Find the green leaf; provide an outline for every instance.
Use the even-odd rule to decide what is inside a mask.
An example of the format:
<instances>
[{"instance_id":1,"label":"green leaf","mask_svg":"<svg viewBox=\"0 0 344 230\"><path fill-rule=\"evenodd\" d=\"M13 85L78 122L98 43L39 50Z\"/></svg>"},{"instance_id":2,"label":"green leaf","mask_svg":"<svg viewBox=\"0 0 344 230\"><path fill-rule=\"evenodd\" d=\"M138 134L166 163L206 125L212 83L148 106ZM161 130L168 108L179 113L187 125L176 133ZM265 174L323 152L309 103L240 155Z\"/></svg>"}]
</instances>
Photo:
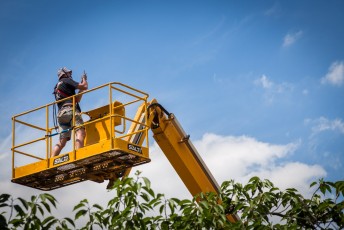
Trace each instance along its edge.
<instances>
[{"instance_id":1,"label":"green leaf","mask_svg":"<svg viewBox=\"0 0 344 230\"><path fill-rule=\"evenodd\" d=\"M43 208L39 205L37 205L38 209L40 212L42 216L44 216L44 212Z\"/></svg>"},{"instance_id":2,"label":"green leaf","mask_svg":"<svg viewBox=\"0 0 344 230\"><path fill-rule=\"evenodd\" d=\"M1 194L0 197L0 203L3 203L8 201L11 196L12 195L6 194Z\"/></svg>"},{"instance_id":3,"label":"green leaf","mask_svg":"<svg viewBox=\"0 0 344 230\"><path fill-rule=\"evenodd\" d=\"M75 225L74 221L70 218L64 218L65 222L66 221L74 227L75 227Z\"/></svg>"},{"instance_id":4,"label":"green leaf","mask_svg":"<svg viewBox=\"0 0 344 230\"><path fill-rule=\"evenodd\" d=\"M149 179L145 177L142 177L142 179L143 179L146 186L146 187L150 189L151 187L151 183Z\"/></svg>"},{"instance_id":5,"label":"green leaf","mask_svg":"<svg viewBox=\"0 0 344 230\"><path fill-rule=\"evenodd\" d=\"M27 201L22 198L19 197L18 199L22 204L25 208L27 210L28 209L28 205Z\"/></svg>"},{"instance_id":6,"label":"green leaf","mask_svg":"<svg viewBox=\"0 0 344 230\"><path fill-rule=\"evenodd\" d=\"M185 199L180 201L179 202L180 207L181 206L192 203L190 200Z\"/></svg>"},{"instance_id":7,"label":"green leaf","mask_svg":"<svg viewBox=\"0 0 344 230\"><path fill-rule=\"evenodd\" d=\"M169 200L168 199L168 204L172 214L174 214L175 208L175 203L173 201Z\"/></svg>"},{"instance_id":8,"label":"green leaf","mask_svg":"<svg viewBox=\"0 0 344 230\"><path fill-rule=\"evenodd\" d=\"M311 187L312 187L317 184L316 180L315 182L312 182L310 186Z\"/></svg>"},{"instance_id":9,"label":"green leaf","mask_svg":"<svg viewBox=\"0 0 344 230\"><path fill-rule=\"evenodd\" d=\"M44 225L53 220L57 220L54 218L56 217L50 216L46 218L45 218L42 223L42 225Z\"/></svg>"},{"instance_id":10,"label":"green leaf","mask_svg":"<svg viewBox=\"0 0 344 230\"><path fill-rule=\"evenodd\" d=\"M8 225L6 219L3 215L0 215L0 229L8 230L6 229L8 229Z\"/></svg>"},{"instance_id":11,"label":"green leaf","mask_svg":"<svg viewBox=\"0 0 344 230\"><path fill-rule=\"evenodd\" d=\"M98 204L94 204L93 207L100 210L103 210L103 207Z\"/></svg>"},{"instance_id":12,"label":"green leaf","mask_svg":"<svg viewBox=\"0 0 344 230\"><path fill-rule=\"evenodd\" d=\"M45 196L46 199L49 200L49 201L56 209L56 205L57 199L56 201L55 197L50 194L46 193Z\"/></svg>"},{"instance_id":13,"label":"green leaf","mask_svg":"<svg viewBox=\"0 0 344 230\"><path fill-rule=\"evenodd\" d=\"M50 213L51 213L51 210L49 204L45 203L47 202L42 202L42 203L47 211Z\"/></svg>"},{"instance_id":14,"label":"green leaf","mask_svg":"<svg viewBox=\"0 0 344 230\"><path fill-rule=\"evenodd\" d=\"M165 206L164 204L160 206L159 210L160 214L162 214L164 210Z\"/></svg>"},{"instance_id":15,"label":"green leaf","mask_svg":"<svg viewBox=\"0 0 344 230\"><path fill-rule=\"evenodd\" d=\"M142 194L140 196L147 202L151 201L150 200L148 194L144 193L140 193Z\"/></svg>"},{"instance_id":16,"label":"green leaf","mask_svg":"<svg viewBox=\"0 0 344 230\"><path fill-rule=\"evenodd\" d=\"M173 198L169 199L171 200L178 204L180 203L180 200L177 198Z\"/></svg>"},{"instance_id":17,"label":"green leaf","mask_svg":"<svg viewBox=\"0 0 344 230\"><path fill-rule=\"evenodd\" d=\"M85 204L81 202L73 208L73 212L74 211L82 207L85 207Z\"/></svg>"},{"instance_id":18,"label":"green leaf","mask_svg":"<svg viewBox=\"0 0 344 230\"><path fill-rule=\"evenodd\" d=\"M256 176L252 177L249 181L249 183L256 183L260 181L260 178Z\"/></svg>"},{"instance_id":19,"label":"green leaf","mask_svg":"<svg viewBox=\"0 0 344 230\"><path fill-rule=\"evenodd\" d=\"M75 220L79 219L80 217L85 215L87 212L87 210L84 210L82 209L78 211L75 215Z\"/></svg>"},{"instance_id":20,"label":"green leaf","mask_svg":"<svg viewBox=\"0 0 344 230\"><path fill-rule=\"evenodd\" d=\"M209 206L208 202L204 201L200 201L199 204L203 209L208 209L209 207Z\"/></svg>"},{"instance_id":21,"label":"green leaf","mask_svg":"<svg viewBox=\"0 0 344 230\"><path fill-rule=\"evenodd\" d=\"M26 216L25 215L25 213L19 205L14 205L14 208L18 214L22 217Z\"/></svg>"},{"instance_id":22,"label":"green leaf","mask_svg":"<svg viewBox=\"0 0 344 230\"><path fill-rule=\"evenodd\" d=\"M46 224L48 225L44 226L44 229L48 229L46 230L50 229L48 230L52 229L52 226L57 223L58 223L58 220L56 219L55 219L50 222Z\"/></svg>"},{"instance_id":23,"label":"green leaf","mask_svg":"<svg viewBox=\"0 0 344 230\"><path fill-rule=\"evenodd\" d=\"M24 219L20 218L21 219L14 219L9 222L9 224L11 224L15 227L17 227L24 224Z\"/></svg>"},{"instance_id":24,"label":"green leaf","mask_svg":"<svg viewBox=\"0 0 344 230\"><path fill-rule=\"evenodd\" d=\"M326 192L326 188L324 184L321 184L320 186L320 190L322 194L325 194Z\"/></svg>"},{"instance_id":25,"label":"green leaf","mask_svg":"<svg viewBox=\"0 0 344 230\"><path fill-rule=\"evenodd\" d=\"M152 196L153 197L155 197L155 193L154 192L151 188L148 188L145 186L142 188L149 193L148 194Z\"/></svg>"}]
</instances>

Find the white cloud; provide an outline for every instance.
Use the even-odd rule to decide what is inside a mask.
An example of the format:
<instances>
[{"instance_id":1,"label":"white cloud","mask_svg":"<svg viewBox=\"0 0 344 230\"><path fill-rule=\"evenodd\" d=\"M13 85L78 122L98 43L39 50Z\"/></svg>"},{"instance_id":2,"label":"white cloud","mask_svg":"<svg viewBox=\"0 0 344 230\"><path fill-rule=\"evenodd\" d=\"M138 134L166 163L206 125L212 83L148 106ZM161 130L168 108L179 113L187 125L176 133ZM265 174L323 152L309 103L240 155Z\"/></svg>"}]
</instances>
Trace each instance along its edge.
<instances>
[{"instance_id":1,"label":"white cloud","mask_svg":"<svg viewBox=\"0 0 344 230\"><path fill-rule=\"evenodd\" d=\"M326 83L336 86L340 86L343 84L344 80L344 61L337 61L333 63L330 65L328 72L321 80L322 85L323 84L328 84Z\"/></svg>"},{"instance_id":2,"label":"white cloud","mask_svg":"<svg viewBox=\"0 0 344 230\"><path fill-rule=\"evenodd\" d=\"M267 76L263 74L260 78L255 81L256 84L263 87L263 88L268 89L272 87L273 86L273 82L269 80Z\"/></svg>"},{"instance_id":3,"label":"white cloud","mask_svg":"<svg viewBox=\"0 0 344 230\"><path fill-rule=\"evenodd\" d=\"M276 14L277 11L276 6L276 5L273 6L267 9L264 13L264 15L269 16Z\"/></svg>"},{"instance_id":4,"label":"white cloud","mask_svg":"<svg viewBox=\"0 0 344 230\"><path fill-rule=\"evenodd\" d=\"M328 140L334 140L343 137L338 135L344 135L344 121L338 118L332 120L325 117L320 117L315 119L305 119L304 122L305 125L310 127L311 131L308 140L308 148L312 153L316 153L314 156L323 159L323 164L332 169L337 170L343 168L343 160L341 154L334 148L327 146L329 145Z\"/></svg>"},{"instance_id":5,"label":"white cloud","mask_svg":"<svg viewBox=\"0 0 344 230\"><path fill-rule=\"evenodd\" d=\"M203 136L201 140L193 141L200 154L219 184L226 180L233 179L245 183L250 176L263 174L264 178L270 179L278 186L282 188L295 187L304 189L309 187L309 181L317 177L325 176L325 172L320 166L314 165L309 165L297 162L290 162L279 164L276 162L294 153L301 143L298 141L284 145L276 145L259 141L251 137L243 136L222 136L208 133ZM162 164L161 158L165 158L159 148L155 148L155 157L159 156L159 167L157 168L145 165L151 169L148 169L152 175L152 179L158 181L160 177L169 178L168 183L159 183L159 188L166 189L167 193L171 194L171 186L176 188L177 193L182 194L185 192L185 187L177 176L169 173L175 173L167 160ZM293 170L293 172L302 174L302 177L289 176L290 174L289 170ZM144 169L144 174L148 171ZM165 177L165 170L167 173Z\"/></svg>"},{"instance_id":6,"label":"white cloud","mask_svg":"<svg viewBox=\"0 0 344 230\"><path fill-rule=\"evenodd\" d=\"M11 148L11 143L12 137L13 136L9 135L7 137L0 142L0 153L3 153L1 154L0 155L0 161L1 161L10 157L10 153L9 153ZM6 154L7 152L8 154Z\"/></svg>"},{"instance_id":7,"label":"white cloud","mask_svg":"<svg viewBox=\"0 0 344 230\"><path fill-rule=\"evenodd\" d=\"M303 194L308 195L309 191L309 183L317 178L324 177L326 174L325 170L319 165L308 165L304 163L296 162L286 162L284 159L294 153L302 142L298 141L282 145L277 145L259 141L254 138L246 136L223 136L210 133L206 133L200 140L193 141L196 148L216 180L220 186L223 181L233 179L238 182L245 183L253 176L257 176L270 180L278 187L282 189L292 187L297 189ZM156 143L151 148L151 153L152 163L141 166L138 168L143 171L144 176L148 177L152 182L153 186L156 190L165 194L169 197L188 198L190 195L185 186Z\"/></svg>"},{"instance_id":8,"label":"white cloud","mask_svg":"<svg viewBox=\"0 0 344 230\"><path fill-rule=\"evenodd\" d=\"M277 1L272 4L274 5L272 5L263 12L265 16L271 17L271 16L275 17L279 17L281 12L281 7L280 5Z\"/></svg>"},{"instance_id":9,"label":"white cloud","mask_svg":"<svg viewBox=\"0 0 344 230\"><path fill-rule=\"evenodd\" d=\"M292 162L276 163L293 154L301 143L298 141L284 145L279 145L261 142L251 137L243 136L221 136L214 134L205 134L201 140L194 142L205 161L219 183L230 179L234 179L245 184L250 177L255 176L271 180L274 184L282 189L289 187L295 187L304 193L308 193L309 182L316 177L323 177L326 173L322 167L317 165L309 165L298 162ZM299 174L303 176L294 176Z\"/></svg>"},{"instance_id":10,"label":"white cloud","mask_svg":"<svg viewBox=\"0 0 344 230\"><path fill-rule=\"evenodd\" d=\"M277 166L273 166L268 169L264 169L247 175L247 180L253 176L257 176L261 178L268 178L273 182L275 186L279 187L281 189L292 188L296 188L301 191L303 195L308 196L313 192L309 189L310 181L313 181L316 176L318 178L326 176L326 172L321 166L317 165L308 165L303 163L297 162L291 162L283 164Z\"/></svg>"},{"instance_id":11,"label":"white cloud","mask_svg":"<svg viewBox=\"0 0 344 230\"><path fill-rule=\"evenodd\" d=\"M305 120L305 124L311 124L312 126L312 135L313 135L326 131L337 131L344 134L344 123L341 119L337 118L333 120L329 120L328 118L324 117L319 117L321 118L313 119L307 119Z\"/></svg>"},{"instance_id":12,"label":"white cloud","mask_svg":"<svg viewBox=\"0 0 344 230\"><path fill-rule=\"evenodd\" d=\"M303 33L301 30L295 33L289 33L286 35L285 36L283 41L283 45L281 46L285 47L288 47L295 43L298 39L300 39Z\"/></svg>"},{"instance_id":13,"label":"white cloud","mask_svg":"<svg viewBox=\"0 0 344 230\"><path fill-rule=\"evenodd\" d=\"M279 83L275 83L269 79L266 75L263 74L262 76L254 81L254 84L258 86L263 88L265 90L264 95L264 99L267 104L272 104L274 101L277 95L285 94L286 93L292 91L294 87L292 84L285 82Z\"/></svg>"},{"instance_id":14,"label":"white cloud","mask_svg":"<svg viewBox=\"0 0 344 230\"><path fill-rule=\"evenodd\" d=\"M212 77L214 82L216 83L223 84L224 82L223 78L220 77L219 78L215 72Z\"/></svg>"}]
</instances>

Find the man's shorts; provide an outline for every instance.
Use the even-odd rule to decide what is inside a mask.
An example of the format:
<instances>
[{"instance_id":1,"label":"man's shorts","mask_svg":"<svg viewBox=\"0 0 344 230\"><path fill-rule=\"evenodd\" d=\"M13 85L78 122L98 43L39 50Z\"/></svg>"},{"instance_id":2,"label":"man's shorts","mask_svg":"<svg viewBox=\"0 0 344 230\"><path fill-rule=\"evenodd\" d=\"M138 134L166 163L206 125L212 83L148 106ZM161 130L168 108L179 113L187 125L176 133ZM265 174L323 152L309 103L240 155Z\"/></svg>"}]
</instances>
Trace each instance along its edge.
<instances>
[{"instance_id":1,"label":"man's shorts","mask_svg":"<svg viewBox=\"0 0 344 230\"><path fill-rule=\"evenodd\" d=\"M61 108L58 113L57 120L59 125L60 139L67 138L69 141L71 137L71 130L67 131L69 132L62 132L71 128L72 127L73 119L73 107L71 106L67 106ZM80 113L80 111L76 110L75 113L75 126L79 126L83 124L84 123L82 117ZM75 132L76 131L81 128L84 128L82 127L78 127L80 128L76 128Z\"/></svg>"}]
</instances>

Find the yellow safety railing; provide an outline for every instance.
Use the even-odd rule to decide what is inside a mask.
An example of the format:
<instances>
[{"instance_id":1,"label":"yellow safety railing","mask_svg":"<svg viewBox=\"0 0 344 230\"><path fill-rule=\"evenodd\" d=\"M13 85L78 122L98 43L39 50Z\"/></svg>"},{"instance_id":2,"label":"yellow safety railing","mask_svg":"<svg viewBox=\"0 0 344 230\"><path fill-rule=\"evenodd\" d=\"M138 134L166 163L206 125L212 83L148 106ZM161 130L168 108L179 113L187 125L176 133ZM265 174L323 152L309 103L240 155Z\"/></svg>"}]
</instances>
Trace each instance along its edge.
<instances>
[{"instance_id":1,"label":"yellow safety railing","mask_svg":"<svg viewBox=\"0 0 344 230\"><path fill-rule=\"evenodd\" d=\"M49 113L57 103L72 99L74 105L78 95L87 95L104 88L108 87L108 98L109 114L105 116L92 120L86 121L82 126L75 126L75 107L73 105L72 136L72 150L75 154L75 134L74 129L79 127L88 125L106 119L110 119L110 124L114 124L114 119L119 118L124 122L119 130L117 127L112 127L108 130L114 130L110 132L110 139L117 138L123 139L131 135L141 132L147 137L149 129L146 124L141 123L126 115L115 114L114 111L120 107L126 108L137 103L144 103L147 108L147 104L148 94L132 87L118 82L112 82L94 88L61 100L53 102L48 104L16 115L12 117L12 173L14 171L17 155L28 157L34 160L46 160L50 158L53 146L53 138L60 133L53 133L54 128L53 115ZM22 141L17 138L20 133L16 132L19 124L34 133L38 131L44 132L44 134L38 138ZM39 124L35 124L29 120L33 113L37 113L43 111L45 119L45 123ZM28 151L21 150L20 148L29 147L35 143L45 141L45 149L35 150L34 154L32 149ZM119 106L113 106L114 98L119 95L126 95L129 99ZM127 123L136 123L144 128L131 133L126 133L129 126ZM145 138L145 146L149 147L148 138ZM41 153L45 152L44 157L40 156L37 152ZM87 99L83 99L83 103L87 105ZM47 168L50 168L48 161L47 162ZM148 120L146 116L145 122ZM86 112L81 114L88 114Z\"/></svg>"}]
</instances>

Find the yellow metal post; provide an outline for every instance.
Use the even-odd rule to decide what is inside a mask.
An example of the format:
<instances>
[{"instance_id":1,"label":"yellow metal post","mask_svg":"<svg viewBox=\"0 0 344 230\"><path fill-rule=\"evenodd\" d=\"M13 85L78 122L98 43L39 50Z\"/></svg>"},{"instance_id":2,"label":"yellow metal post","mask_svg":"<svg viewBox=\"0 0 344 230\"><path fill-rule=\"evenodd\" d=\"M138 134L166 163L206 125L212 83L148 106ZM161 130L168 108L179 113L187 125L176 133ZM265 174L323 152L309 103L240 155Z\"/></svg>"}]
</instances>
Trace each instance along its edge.
<instances>
[{"instance_id":1,"label":"yellow metal post","mask_svg":"<svg viewBox=\"0 0 344 230\"><path fill-rule=\"evenodd\" d=\"M75 127L74 129L75 123L75 105L76 107L75 102L75 94L72 98L72 105L73 103L72 112L72 127L73 127L71 132L72 138L73 144L72 142L73 150L73 158L76 159L75 138Z\"/></svg>"},{"instance_id":2,"label":"yellow metal post","mask_svg":"<svg viewBox=\"0 0 344 230\"><path fill-rule=\"evenodd\" d=\"M15 158L14 154L15 138L15 117L12 117L12 149L11 147L12 153L12 179L14 176L14 164Z\"/></svg>"},{"instance_id":3,"label":"yellow metal post","mask_svg":"<svg viewBox=\"0 0 344 230\"><path fill-rule=\"evenodd\" d=\"M115 133L114 131L114 127L112 127L113 121L112 123L113 119L113 110L112 106L113 108L112 101L112 85L110 82L109 87L109 107L110 123L109 131L110 133L110 141L111 139L110 144L112 149L114 145L113 140Z\"/></svg>"},{"instance_id":4,"label":"yellow metal post","mask_svg":"<svg viewBox=\"0 0 344 230\"><path fill-rule=\"evenodd\" d=\"M49 106L46 106L46 159L48 159L50 157L49 152L49 136L48 138L49 132ZM47 160L47 167L49 167L49 164Z\"/></svg>"},{"instance_id":5,"label":"yellow metal post","mask_svg":"<svg viewBox=\"0 0 344 230\"><path fill-rule=\"evenodd\" d=\"M148 118L147 103L147 98L146 96L144 103L145 104L144 106L145 112L146 110L145 115L145 130L144 134L147 138L146 139L146 146L149 146L149 142L148 133L149 129L148 122Z\"/></svg>"}]
</instances>

